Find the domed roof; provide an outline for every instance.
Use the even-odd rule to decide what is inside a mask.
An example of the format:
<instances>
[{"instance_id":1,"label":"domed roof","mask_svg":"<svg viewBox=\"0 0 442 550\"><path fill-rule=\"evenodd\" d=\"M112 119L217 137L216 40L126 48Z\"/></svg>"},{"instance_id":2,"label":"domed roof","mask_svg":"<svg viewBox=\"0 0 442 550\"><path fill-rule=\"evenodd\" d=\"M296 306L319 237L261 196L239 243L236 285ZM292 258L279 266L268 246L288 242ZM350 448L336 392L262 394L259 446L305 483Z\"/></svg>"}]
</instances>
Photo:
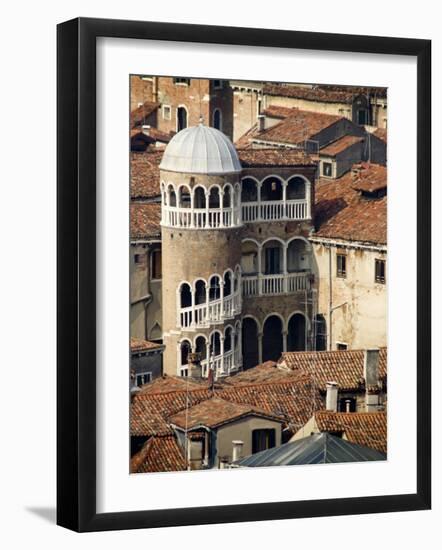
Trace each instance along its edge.
<instances>
[{"instance_id":1,"label":"domed roof","mask_svg":"<svg viewBox=\"0 0 442 550\"><path fill-rule=\"evenodd\" d=\"M237 153L231 141L220 131L214 128L205 126L201 122L198 126L190 127L179 132L172 138L166 148L160 165L160 169L169 171L196 174L216 175L241 172L241 165Z\"/></svg>"}]
</instances>

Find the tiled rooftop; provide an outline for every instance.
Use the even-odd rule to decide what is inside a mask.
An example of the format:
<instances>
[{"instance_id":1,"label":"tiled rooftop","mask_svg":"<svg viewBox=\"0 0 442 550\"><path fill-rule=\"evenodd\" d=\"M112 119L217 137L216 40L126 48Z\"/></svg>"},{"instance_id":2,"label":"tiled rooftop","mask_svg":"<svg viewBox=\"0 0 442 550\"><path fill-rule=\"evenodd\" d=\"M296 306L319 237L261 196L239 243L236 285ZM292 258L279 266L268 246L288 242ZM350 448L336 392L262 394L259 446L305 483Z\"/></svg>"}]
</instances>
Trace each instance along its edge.
<instances>
[{"instance_id":1,"label":"tiled rooftop","mask_svg":"<svg viewBox=\"0 0 442 550\"><path fill-rule=\"evenodd\" d=\"M370 164L364 164L364 168L357 176L351 171L340 178L332 182L326 179L320 179L315 187L315 217L316 231L313 236L335 239L339 239L384 245L387 241L387 196L368 199L362 196L359 190L385 187L387 179L387 171L385 166ZM377 182L376 187L373 182Z\"/></svg>"},{"instance_id":2,"label":"tiled rooftop","mask_svg":"<svg viewBox=\"0 0 442 550\"><path fill-rule=\"evenodd\" d=\"M365 138L358 136L346 135L342 137L327 145L320 150L320 155L330 156L333 157L342 152L354 144L362 142Z\"/></svg>"},{"instance_id":3,"label":"tiled rooftop","mask_svg":"<svg viewBox=\"0 0 442 550\"><path fill-rule=\"evenodd\" d=\"M293 149L265 148L261 149L252 149L238 150L238 154L243 168L252 167L279 166L313 166L318 162L310 156L301 151L298 151Z\"/></svg>"},{"instance_id":4,"label":"tiled rooftop","mask_svg":"<svg viewBox=\"0 0 442 550\"><path fill-rule=\"evenodd\" d=\"M315 384L320 390L325 391L327 382L332 381L336 382L339 386L339 390L357 390L364 382L364 350L341 350L339 351L305 352L284 352L279 362L280 365L298 372L311 375ZM379 354L379 378L385 381L387 373L387 348L381 348Z\"/></svg>"},{"instance_id":5,"label":"tiled rooftop","mask_svg":"<svg viewBox=\"0 0 442 550\"><path fill-rule=\"evenodd\" d=\"M159 166L164 151L155 151L153 152L131 152L130 161L130 191L132 200L137 200L148 199L156 197L160 197L160 175Z\"/></svg>"},{"instance_id":6,"label":"tiled rooftop","mask_svg":"<svg viewBox=\"0 0 442 550\"><path fill-rule=\"evenodd\" d=\"M297 86L286 84L266 84L263 89L263 94L266 95L294 98L320 102L333 103L351 103L355 93L351 88L347 90L326 90L316 87L312 88Z\"/></svg>"},{"instance_id":7,"label":"tiled rooftop","mask_svg":"<svg viewBox=\"0 0 442 550\"><path fill-rule=\"evenodd\" d=\"M215 428L234 420L252 415L268 418L283 422L283 419L270 412L259 409L248 404L236 403L217 397L212 397L188 409L187 412L184 410L172 416L168 419L170 423L184 429L192 429L199 426L205 426L209 428Z\"/></svg>"},{"instance_id":8,"label":"tiled rooftop","mask_svg":"<svg viewBox=\"0 0 442 550\"><path fill-rule=\"evenodd\" d=\"M143 105L132 111L130 115L131 128L134 128L136 126L140 126L144 124L147 117L151 114L156 110L157 110L160 104L155 102L146 101Z\"/></svg>"},{"instance_id":9,"label":"tiled rooftop","mask_svg":"<svg viewBox=\"0 0 442 550\"><path fill-rule=\"evenodd\" d=\"M182 471L186 469L183 453L174 435L161 436L151 437L137 454L132 457L130 465L130 473L136 473L159 472L178 471Z\"/></svg>"},{"instance_id":10,"label":"tiled rooftop","mask_svg":"<svg viewBox=\"0 0 442 550\"><path fill-rule=\"evenodd\" d=\"M277 118L282 119L293 114L294 107L288 107L276 105L270 105L261 113L265 116L271 118Z\"/></svg>"},{"instance_id":11,"label":"tiled rooftop","mask_svg":"<svg viewBox=\"0 0 442 550\"><path fill-rule=\"evenodd\" d=\"M348 441L364 446L374 448L379 451L385 453L387 452L387 414L384 412L348 413L325 411L317 411L314 416L317 426L320 431L336 432L343 431Z\"/></svg>"},{"instance_id":12,"label":"tiled rooftop","mask_svg":"<svg viewBox=\"0 0 442 550\"><path fill-rule=\"evenodd\" d=\"M131 336L130 341L131 352L138 352L151 350L158 349L162 347L162 345L157 343L137 338Z\"/></svg>"},{"instance_id":13,"label":"tiled rooftop","mask_svg":"<svg viewBox=\"0 0 442 550\"><path fill-rule=\"evenodd\" d=\"M161 234L161 229L160 225L161 217L161 203L136 203L132 202L130 205L130 235L133 240L139 239L160 238Z\"/></svg>"}]
</instances>

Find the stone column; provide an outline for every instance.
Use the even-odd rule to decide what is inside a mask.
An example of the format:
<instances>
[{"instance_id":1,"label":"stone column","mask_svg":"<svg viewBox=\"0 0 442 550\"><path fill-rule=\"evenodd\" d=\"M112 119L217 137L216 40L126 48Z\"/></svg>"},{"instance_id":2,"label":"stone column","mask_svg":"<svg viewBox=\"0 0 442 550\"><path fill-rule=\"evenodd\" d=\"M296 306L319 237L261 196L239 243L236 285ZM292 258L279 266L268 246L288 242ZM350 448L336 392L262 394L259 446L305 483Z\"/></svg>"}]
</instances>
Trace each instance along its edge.
<instances>
[{"instance_id":1,"label":"stone column","mask_svg":"<svg viewBox=\"0 0 442 550\"><path fill-rule=\"evenodd\" d=\"M261 332L262 333L258 333L258 363L261 364L263 360L263 352L262 347L263 333Z\"/></svg>"}]
</instances>

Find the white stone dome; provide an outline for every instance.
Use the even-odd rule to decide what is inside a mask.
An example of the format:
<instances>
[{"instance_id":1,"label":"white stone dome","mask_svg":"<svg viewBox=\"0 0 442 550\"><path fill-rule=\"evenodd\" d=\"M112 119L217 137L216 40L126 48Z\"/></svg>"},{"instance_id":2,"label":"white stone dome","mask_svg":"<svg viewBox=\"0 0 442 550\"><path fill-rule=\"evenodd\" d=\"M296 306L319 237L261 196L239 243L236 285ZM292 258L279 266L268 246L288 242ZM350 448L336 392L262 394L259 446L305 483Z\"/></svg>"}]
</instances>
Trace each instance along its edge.
<instances>
[{"instance_id":1,"label":"white stone dome","mask_svg":"<svg viewBox=\"0 0 442 550\"><path fill-rule=\"evenodd\" d=\"M229 138L220 131L214 128L199 124L198 126L190 127L179 132L172 138L166 148L160 165L160 169L169 171L196 174L217 175L241 172L241 165L236 150Z\"/></svg>"}]
</instances>

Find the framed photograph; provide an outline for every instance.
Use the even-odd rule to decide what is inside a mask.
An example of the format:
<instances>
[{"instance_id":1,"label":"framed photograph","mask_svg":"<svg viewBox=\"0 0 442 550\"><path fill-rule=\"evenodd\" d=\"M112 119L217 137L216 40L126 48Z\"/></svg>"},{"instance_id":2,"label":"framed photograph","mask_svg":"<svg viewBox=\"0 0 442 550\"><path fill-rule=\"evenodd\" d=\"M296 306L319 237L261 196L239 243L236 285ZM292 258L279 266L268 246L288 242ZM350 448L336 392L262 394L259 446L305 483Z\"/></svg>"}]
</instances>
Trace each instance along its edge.
<instances>
[{"instance_id":1,"label":"framed photograph","mask_svg":"<svg viewBox=\"0 0 442 550\"><path fill-rule=\"evenodd\" d=\"M58 420L57 523L78 532L430 509L431 503L430 255L431 45L429 40L81 18L58 25Z\"/></svg>"}]
</instances>

